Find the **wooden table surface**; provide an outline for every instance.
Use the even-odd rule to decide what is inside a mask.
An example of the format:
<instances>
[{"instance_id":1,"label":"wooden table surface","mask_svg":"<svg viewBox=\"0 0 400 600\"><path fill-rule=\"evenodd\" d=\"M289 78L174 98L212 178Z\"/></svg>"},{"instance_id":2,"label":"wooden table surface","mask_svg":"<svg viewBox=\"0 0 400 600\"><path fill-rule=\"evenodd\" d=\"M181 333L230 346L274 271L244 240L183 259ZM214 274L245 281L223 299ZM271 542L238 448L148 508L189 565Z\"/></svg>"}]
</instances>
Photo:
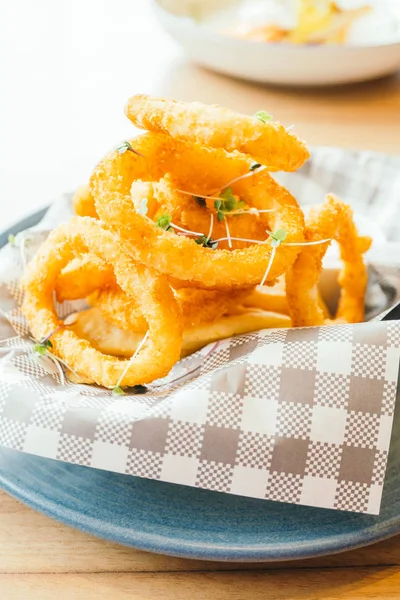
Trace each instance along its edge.
<instances>
[{"instance_id":1,"label":"wooden table surface","mask_svg":"<svg viewBox=\"0 0 400 600\"><path fill-rule=\"evenodd\" d=\"M295 90L262 87L222 77L187 64L171 40L158 30L147 3L140 1L71 0L67 2L17 0L7 4L8 18L0 20L0 55L11 54L13 59L2 72L3 90L0 100L2 158L0 162L0 198L7 198L7 210L1 210L4 227L85 180L93 165L106 149L131 133L131 127L123 117L122 107L128 96L138 92L154 93L181 99L217 103L250 113L265 108L287 125L296 123L296 132L311 144L333 145L400 153L400 78L396 77L372 83L326 90ZM198 562L155 555L116 546L71 529L34 512L0 491L0 598L5 600L136 599L278 599L325 600L398 599L400 595L400 537L364 549L321 559L282 564L248 565ZM21 157L21 139L28 140L32 148ZM30 88L30 111L26 111L26 91ZM16 37L15 30L22 26L26 29Z\"/></svg>"},{"instance_id":2,"label":"wooden table surface","mask_svg":"<svg viewBox=\"0 0 400 600\"><path fill-rule=\"evenodd\" d=\"M58 523L25 507L15 500L0 492L0 598L7 600L82 600L154 600L221 600L258 599L323 600L399 599L400 595L400 541L398 537L363 549L320 559L270 564L239 564L195 561L168 557L133 550L94 538Z\"/></svg>"}]
</instances>

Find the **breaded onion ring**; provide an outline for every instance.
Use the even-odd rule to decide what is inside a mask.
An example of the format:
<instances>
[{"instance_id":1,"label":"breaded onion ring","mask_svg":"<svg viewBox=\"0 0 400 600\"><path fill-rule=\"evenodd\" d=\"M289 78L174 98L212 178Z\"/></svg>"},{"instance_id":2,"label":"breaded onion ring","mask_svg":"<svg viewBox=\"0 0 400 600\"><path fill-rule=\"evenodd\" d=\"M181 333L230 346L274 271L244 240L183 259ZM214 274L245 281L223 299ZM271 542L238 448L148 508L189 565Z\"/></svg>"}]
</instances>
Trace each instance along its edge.
<instances>
[{"instance_id":1,"label":"breaded onion ring","mask_svg":"<svg viewBox=\"0 0 400 600\"><path fill-rule=\"evenodd\" d=\"M54 354L62 359L70 369L79 375L81 382L96 383L110 389L115 386L127 366L126 362L98 352L87 341L80 339L71 331L64 328L55 311L53 301L54 284L58 274L73 258L88 250L112 264L117 282L127 295L137 295L140 310L148 323L149 336L143 348L132 361L120 385L129 386L146 383L167 374L180 355L182 340L182 326L179 307L166 280L155 272L134 262L123 249L118 238L108 231L103 230L98 222L89 218L77 217L52 232L28 268L23 284L25 289L23 312L27 319L33 336L38 340L51 335Z\"/></svg>"},{"instance_id":2,"label":"breaded onion ring","mask_svg":"<svg viewBox=\"0 0 400 600\"><path fill-rule=\"evenodd\" d=\"M306 225L306 239L311 242L328 238L335 240L339 243L341 260L343 261L343 267L339 274L338 280L341 287L341 293L335 322L356 323L364 320L364 302L367 283L367 271L363 257L363 253L367 251L371 244L371 239L359 236L353 220L353 212L351 207L342 202L333 195L329 195L320 207L310 212ZM318 281L322 266L322 260L330 243L311 246L305 246L292 267L286 275L286 288L289 313L294 327L301 326L317 326L331 323L331 319L326 319L322 308L319 302Z\"/></svg>"},{"instance_id":3,"label":"breaded onion ring","mask_svg":"<svg viewBox=\"0 0 400 600\"><path fill-rule=\"evenodd\" d=\"M177 142L165 136L148 135L131 141L132 147L147 158L129 152L122 154L113 151L97 166L91 179L91 189L96 201L96 209L103 223L108 227L118 232L121 237L124 249L140 262L182 281L194 282L200 287L219 287L250 286L260 283L268 266L272 250L266 234L266 244L254 244L247 248L233 251L208 249L196 244L194 240L157 228L149 218L137 213L133 208L130 190L134 179L146 179L145 164L149 164L148 180L154 180L153 174L157 171L171 172L181 185L190 185L204 189L222 188L225 182L243 174L250 163L241 156L229 155L222 150L214 150ZM249 206L259 209L273 209L268 220L270 230L284 229L287 233L287 242L303 242L304 216L294 197L281 186L264 170L249 178L237 181L232 187L234 192L244 199ZM285 272L294 261L300 249L281 245L266 281L271 281ZM208 165L208 171L200 171L201 165Z\"/></svg>"},{"instance_id":4,"label":"breaded onion ring","mask_svg":"<svg viewBox=\"0 0 400 600\"><path fill-rule=\"evenodd\" d=\"M142 95L136 95L129 99L125 111L127 116L137 127L158 133L166 133L178 140L215 148L222 148L229 152L237 151L250 156L260 163L267 166L269 171L297 171L310 156L305 143L289 132L278 122L262 122L257 117L245 115L216 105L207 105L197 102L188 103Z\"/></svg>"}]
</instances>

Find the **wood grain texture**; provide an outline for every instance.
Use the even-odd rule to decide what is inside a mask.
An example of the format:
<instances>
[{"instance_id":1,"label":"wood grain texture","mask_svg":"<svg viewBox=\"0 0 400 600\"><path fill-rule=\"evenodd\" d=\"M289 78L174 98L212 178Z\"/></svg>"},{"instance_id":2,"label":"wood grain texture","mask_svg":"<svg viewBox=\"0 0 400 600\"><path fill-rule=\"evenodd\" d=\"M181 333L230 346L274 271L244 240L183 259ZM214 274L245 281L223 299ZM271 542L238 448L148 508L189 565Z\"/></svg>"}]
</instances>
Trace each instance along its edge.
<instances>
[{"instance_id":1,"label":"wood grain texture","mask_svg":"<svg viewBox=\"0 0 400 600\"><path fill-rule=\"evenodd\" d=\"M220 573L216 572L180 573L111 573L48 575L4 575L0 581L2 596L8 600L18 600L25 597L31 600L56 600L87 599L108 600L112 598L136 600L225 600L240 600L244 599L259 600L348 600L375 599L398 600L400 585L400 567L383 568L371 567L365 568L322 570L268 571Z\"/></svg>"},{"instance_id":2,"label":"wood grain texture","mask_svg":"<svg viewBox=\"0 0 400 600\"><path fill-rule=\"evenodd\" d=\"M164 556L135 550L104 541L72 529L33 511L0 491L0 589L6 575L65 574L95 573L102 572L123 573L213 571L279 570L286 569L294 570L376 566L391 567L400 566L400 538L396 537L372 546L349 552L311 560L263 564L243 564L197 561Z\"/></svg>"}]
</instances>

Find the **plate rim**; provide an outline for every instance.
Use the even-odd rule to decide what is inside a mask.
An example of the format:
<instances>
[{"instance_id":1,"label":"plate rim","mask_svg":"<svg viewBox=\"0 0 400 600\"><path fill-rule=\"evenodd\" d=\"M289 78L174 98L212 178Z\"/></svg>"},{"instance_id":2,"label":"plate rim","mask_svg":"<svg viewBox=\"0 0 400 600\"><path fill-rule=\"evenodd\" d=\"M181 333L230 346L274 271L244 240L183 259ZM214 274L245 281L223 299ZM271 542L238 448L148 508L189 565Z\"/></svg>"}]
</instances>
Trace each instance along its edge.
<instances>
[{"instance_id":1,"label":"plate rim","mask_svg":"<svg viewBox=\"0 0 400 600\"><path fill-rule=\"evenodd\" d=\"M293 543L271 544L243 547L214 544L183 540L153 533L144 533L138 529L129 529L117 528L119 535L116 537L116 526L110 527L109 523L48 500L45 495L34 492L5 478L0 471L0 489L24 504L42 514L95 537L139 550L180 558L211 561L244 563L255 562L262 563L301 560L324 557L365 547L390 538L400 533L400 515L386 521L383 526L379 522L374 526L357 533L351 532L311 541ZM41 461L62 462L57 460L31 455ZM71 468L87 469L92 468L66 463ZM28 453L13 449L9 450L23 455ZM118 474L123 477L135 477L130 475ZM129 535L124 535L123 531L129 531Z\"/></svg>"}]
</instances>

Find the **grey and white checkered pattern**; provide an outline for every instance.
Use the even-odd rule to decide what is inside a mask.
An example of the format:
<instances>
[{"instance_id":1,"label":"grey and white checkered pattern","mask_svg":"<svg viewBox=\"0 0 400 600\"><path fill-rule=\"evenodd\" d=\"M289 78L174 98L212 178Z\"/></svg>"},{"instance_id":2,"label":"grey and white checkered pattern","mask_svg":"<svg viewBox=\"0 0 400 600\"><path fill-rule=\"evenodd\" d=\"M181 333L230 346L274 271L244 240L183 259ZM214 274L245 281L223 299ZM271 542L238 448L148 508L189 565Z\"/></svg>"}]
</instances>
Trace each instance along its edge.
<instances>
[{"instance_id":1,"label":"grey and white checkered pattern","mask_svg":"<svg viewBox=\"0 0 400 600\"><path fill-rule=\"evenodd\" d=\"M22 450L27 430L27 424L23 422L3 417L0 420L0 444L6 447L15 449Z\"/></svg>"},{"instance_id":2,"label":"grey and white checkered pattern","mask_svg":"<svg viewBox=\"0 0 400 600\"><path fill-rule=\"evenodd\" d=\"M396 397L397 382L391 381L385 381L383 389L382 406L381 410L383 414L393 417L394 413L395 405L393 402L393 397Z\"/></svg>"},{"instance_id":3,"label":"grey and white checkered pattern","mask_svg":"<svg viewBox=\"0 0 400 600\"><path fill-rule=\"evenodd\" d=\"M32 412L31 424L54 431L61 431L66 410L61 404L55 403L48 404L47 402L37 403Z\"/></svg>"},{"instance_id":4,"label":"grey and white checkered pattern","mask_svg":"<svg viewBox=\"0 0 400 600\"><path fill-rule=\"evenodd\" d=\"M301 341L286 343L283 350L283 363L285 367L290 367L305 370L315 370L317 365L317 346L316 342L310 341L301 342Z\"/></svg>"},{"instance_id":5,"label":"grey and white checkered pattern","mask_svg":"<svg viewBox=\"0 0 400 600\"><path fill-rule=\"evenodd\" d=\"M339 328L333 327L325 327L320 329L319 334L319 340L339 342L345 341L352 342L353 338L353 329L351 325L343 325Z\"/></svg>"},{"instance_id":6,"label":"grey and white checkered pattern","mask_svg":"<svg viewBox=\"0 0 400 600\"><path fill-rule=\"evenodd\" d=\"M236 463L241 466L259 469L269 469L271 462L272 455L274 444L274 437L264 434L241 431L239 438L236 459Z\"/></svg>"},{"instance_id":7,"label":"grey and white checkered pattern","mask_svg":"<svg viewBox=\"0 0 400 600\"><path fill-rule=\"evenodd\" d=\"M306 463L305 474L316 477L324 477L337 479L339 475L342 452L342 445L332 444L324 442L313 442L309 445Z\"/></svg>"},{"instance_id":8,"label":"grey and white checkered pattern","mask_svg":"<svg viewBox=\"0 0 400 600\"><path fill-rule=\"evenodd\" d=\"M318 372L315 381L315 402L322 405L340 408L346 406L346 401L349 396L350 379L348 375L334 373Z\"/></svg>"},{"instance_id":9,"label":"grey and white checkered pattern","mask_svg":"<svg viewBox=\"0 0 400 600\"><path fill-rule=\"evenodd\" d=\"M379 449L376 453L375 458L373 469L372 483L374 484L383 485L386 471L386 467L388 458L388 451L379 451Z\"/></svg>"},{"instance_id":10,"label":"grey and white checkered pattern","mask_svg":"<svg viewBox=\"0 0 400 600\"><path fill-rule=\"evenodd\" d=\"M243 404L242 395L214 391L210 393L207 416L207 420L208 424L222 427L226 427L234 429L239 429L242 420Z\"/></svg>"},{"instance_id":11,"label":"grey and white checkered pattern","mask_svg":"<svg viewBox=\"0 0 400 600\"><path fill-rule=\"evenodd\" d=\"M270 475L265 497L271 500L283 502L287 502L296 504L300 502L300 499L303 482L303 478L299 474L281 473L273 471Z\"/></svg>"},{"instance_id":12,"label":"grey and white checkered pattern","mask_svg":"<svg viewBox=\"0 0 400 600\"><path fill-rule=\"evenodd\" d=\"M98 421L95 433L95 440L122 445L128 446L129 444L132 433L132 420L123 413L116 412L109 410L104 410Z\"/></svg>"},{"instance_id":13,"label":"grey and white checkered pattern","mask_svg":"<svg viewBox=\"0 0 400 600\"><path fill-rule=\"evenodd\" d=\"M244 393L246 395L258 398L267 398L270 400L278 400L279 396L280 382L280 370L278 367L262 365L257 365L249 364L247 370L247 374L245 382Z\"/></svg>"},{"instance_id":14,"label":"grey and white checkered pattern","mask_svg":"<svg viewBox=\"0 0 400 600\"><path fill-rule=\"evenodd\" d=\"M185 456L190 458L195 457L199 458L201 452L204 433L204 426L198 424L179 421L172 421L170 424L166 441L165 451L170 454Z\"/></svg>"},{"instance_id":15,"label":"grey and white checkered pattern","mask_svg":"<svg viewBox=\"0 0 400 600\"><path fill-rule=\"evenodd\" d=\"M161 453L148 451L134 448L129 452L126 464L125 473L151 479L160 479L163 461L163 457Z\"/></svg>"},{"instance_id":16,"label":"grey and white checkered pattern","mask_svg":"<svg viewBox=\"0 0 400 600\"><path fill-rule=\"evenodd\" d=\"M366 483L347 481L340 481L337 487L337 489L334 508L341 510L359 512L367 512L370 493L370 486Z\"/></svg>"},{"instance_id":17,"label":"grey and white checkered pattern","mask_svg":"<svg viewBox=\"0 0 400 600\"><path fill-rule=\"evenodd\" d=\"M277 420L277 435L283 437L293 437L303 439L308 439L309 437L312 423L312 405L307 404L288 402L281 402L278 407Z\"/></svg>"},{"instance_id":18,"label":"grey and white checkered pattern","mask_svg":"<svg viewBox=\"0 0 400 600\"><path fill-rule=\"evenodd\" d=\"M388 342L391 347L400 347L400 328L397 327L397 323L395 322L393 323L389 322L388 328L387 332Z\"/></svg>"},{"instance_id":19,"label":"grey and white checkered pattern","mask_svg":"<svg viewBox=\"0 0 400 600\"><path fill-rule=\"evenodd\" d=\"M216 461L210 461L203 460L200 463L197 473L196 486L200 488L223 492L229 492L233 475L233 466L229 464L214 462Z\"/></svg>"},{"instance_id":20,"label":"grey and white checkered pattern","mask_svg":"<svg viewBox=\"0 0 400 600\"><path fill-rule=\"evenodd\" d=\"M32 345L19 307L22 295L18 283L22 267L19 248L0 250L0 324L8 318L4 331L11 332L10 320L20 336L0 347L0 444L49 458L174 483L271 500L377 514L384 481L396 395L400 349L400 322L381 322L286 330L265 330L217 343L181 361L169 377L150 386L146 396L130 395L115 399L108 391L94 386L62 384L53 371L33 359ZM390 239L400 239L400 210L396 189L400 189L400 161L394 158L320 148L313 163L307 164L299 173L277 175L297 197L311 203L319 203L328 189L348 200L348 193L354 197L355 209L365 213L384 230ZM390 288L392 300L400 297L400 270L394 265L375 268L374 278ZM47 219L46 228L67 219L69 207L52 208L52 220ZM31 233L28 250L30 254L46 236L44 231ZM374 293L367 300L367 312L376 311ZM74 304L57 307L65 314L74 309ZM392 192L388 182L396 180Z\"/></svg>"},{"instance_id":21,"label":"grey and white checkered pattern","mask_svg":"<svg viewBox=\"0 0 400 600\"><path fill-rule=\"evenodd\" d=\"M65 434L60 437L60 439L56 459L75 464L90 466L93 450L93 441L90 439L72 435L72 436Z\"/></svg>"},{"instance_id":22,"label":"grey and white checkered pattern","mask_svg":"<svg viewBox=\"0 0 400 600\"><path fill-rule=\"evenodd\" d=\"M377 443L379 432L380 422L376 414L363 413L352 411L348 413L347 418L344 440L345 444L349 446L373 449L377 447Z\"/></svg>"},{"instance_id":23,"label":"grey and white checkered pattern","mask_svg":"<svg viewBox=\"0 0 400 600\"><path fill-rule=\"evenodd\" d=\"M382 379L385 377L386 363L386 348L381 346L369 346L365 347L361 344L355 344L353 347L352 372L353 375L373 379Z\"/></svg>"}]
</instances>

